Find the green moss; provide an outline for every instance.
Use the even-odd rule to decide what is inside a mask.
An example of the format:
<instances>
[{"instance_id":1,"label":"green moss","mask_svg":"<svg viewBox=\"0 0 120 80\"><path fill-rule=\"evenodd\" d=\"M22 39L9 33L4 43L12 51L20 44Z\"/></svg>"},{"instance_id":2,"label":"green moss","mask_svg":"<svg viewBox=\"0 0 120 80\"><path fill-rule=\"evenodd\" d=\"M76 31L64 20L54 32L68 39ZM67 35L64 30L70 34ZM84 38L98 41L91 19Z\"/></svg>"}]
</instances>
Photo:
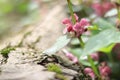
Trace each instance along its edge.
<instances>
[{"instance_id":1,"label":"green moss","mask_svg":"<svg viewBox=\"0 0 120 80\"><path fill-rule=\"evenodd\" d=\"M67 78L62 74L62 70L61 69L58 65L53 63L49 63L47 66L48 71L51 71L56 72L56 78L62 80L67 80Z\"/></svg>"},{"instance_id":2,"label":"green moss","mask_svg":"<svg viewBox=\"0 0 120 80\"><path fill-rule=\"evenodd\" d=\"M52 71L57 73L60 74L62 73L62 71L58 65L52 63L48 64L47 68L49 70L47 71Z\"/></svg>"},{"instance_id":3,"label":"green moss","mask_svg":"<svg viewBox=\"0 0 120 80\"><path fill-rule=\"evenodd\" d=\"M8 55L11 50L16 50L12 47L8 47L3 49L0 51L0 55L1 53L3 57L8 58Z\"/></svg>"},{"instance_id":4,"label":"green moss","mask_svg":"<svg viewBox=\"0 0 120 80\"><path fill-rule=\"evenodd\" d=\"M61 80L68 80L64 75L60 74L56 74L56 78L60 79Z\"/></svg>"}]
</instances>

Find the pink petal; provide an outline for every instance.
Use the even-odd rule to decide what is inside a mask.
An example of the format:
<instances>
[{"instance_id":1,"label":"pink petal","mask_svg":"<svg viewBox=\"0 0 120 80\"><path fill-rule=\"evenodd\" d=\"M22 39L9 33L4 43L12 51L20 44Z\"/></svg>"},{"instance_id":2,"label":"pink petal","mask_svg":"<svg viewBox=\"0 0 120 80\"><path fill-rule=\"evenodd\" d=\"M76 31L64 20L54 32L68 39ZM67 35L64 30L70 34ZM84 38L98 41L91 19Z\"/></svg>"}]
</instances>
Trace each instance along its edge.
<instances>
[{"instance_id":1,"label":"pink petal","mask_svg":"<svg viewBox=\"0 0 120 80\"><path fill-rule=\"evenodd\" d=\"M78 58L76 57L74 57L72 61L74 62L72 63L78 63Z\"/></svg>"},{"instance_id":2,"label":"pink petal","mask_svg":"<svg viewBox=\"0 0 120 80\"><path fill-rule=\"evenodd\" d=\"M74 32L75 31L79 31L81 28L80 24L77 22L73 27Z\"/></svg>"},{"instance_id":3,"label":"pink petal","mask_svg":"<svg viewBox=\"0 0 120 80\"><path fill-rule=\"evenodd\" d=\"M104 11L106 12L113 8L115 6L113 4L109 2L105 2L104 4L103 2Z\"/></svg>"},{"instance_id":4,"label":"pink petal","mask_svg":"<svg viewBox=\"0 0 120 80\"><path fill-rule=\"evenodd\" d=\"M99 56L98 53L94 53L90 55L93 60L98 61L99 60Z\"/></svg>"},{"instance_id":5,"label":"pink petal","mask_svg":"<svg viewBox=\"0 0 120 80\"><path fill-rule=\"evenodd\" d=\"M102 77L108 77L109 74L111 74L111 69L109 66L108 67L106 62L102 62L100 66L99 65L99 70Z\"/></svg>"},{"instance_id":6,"label":"pink petal","mask_svg":"<svg viewBox=\"0 0 120 80\"><path fill-rule=\"evenodd\" d=\"M110 67L106 66L101 70L101 74L104 76L108 76L111 72L111 71Z\"/></svg>"},{"instance_id":7,"label":"pink petal","mask_svg":"<svg viewBox=\"0 0 120 80\"><path fill-rule=\"evenodd\" d=\"M79 25L82 27L89 26L90 25L88 20L84 18L82 20L81 18Z\"/></svg>"},{"instance_id":8,"label":"pink petal","mask_svg":"<svg viewBox=\"0 0 120 80\"><path fill-rule=\"evenodd\" d=\"M76 57L71 53L66 53L66 57L67 57L72 61L74 62L72 63L78 63L78 61L77 57Z\"/></svg>"},{"instance_id":9,"label":"pink petal","mask_svg":"<svg viewBox=\"0 0 120 80\"><path fill-rule=\"evenodd\" d=\"M93 80L95 78L95 74L92 72L88 74Z\"/></svg>"},{"instance_id":10,"label":"pink petal","mask_svg":"<svg viewBox=\"0 0 120 80\"><path fill-rule=\"evenodd\" d=\"M70 24L67 28L68 33L69 32L73 31L73 28Z\"/></svg>"},{"instance_id":11,"label":"pink petal","mask_svg":"<svg viewBox=\"0 0 120 80\"><path fill-rule=\"evenodd\" d=\"M84 71L85 74L89 75L92 79L95 78L95 75L92 69L90 68L85 68Z\"/></svg>"},{"instance_id":12,"label":"pink petal","mask_svg":"<svg viewBox=\"0 0 120 80\"><path fill-rule=\"evenodd\" d=\"M95 13L99 16L105 15L104 14L104 10L103 6L99 3L94 3L92 6L92 7L95 11Z\"/></svg>"},{"instance_id":13,"label":"pink petal","mask_svg":"<svg viewBox=\"0 0 120 80\"><path fill-rule=\"evenodd\" d=\"M70 19L66 18L61 22L64 24L71 24L71 23Z\"/></svg>"},{"instance_id":14,"label":"pink petal","mask_svg":"<svg viewBox=\"0 0 120 80\"><path fill-rule=\"evenodd\" d=\"M74 57L72 53L66 53L66 56L71 60L73 60Z\"/></svg>"},{"instance_id":15,"label":"pink petal","mask_svg":"<svg viewBox=\"0 0 120 80\"><path fill-rule=\"evenodd\" d=\"M63 34L66 34L68 32L73 32L73 28L71 24L66 24L67 27L63 30Z\"/></svg>"},{"instance_id":16,"label":"pink petal","mask_svg":"<svg viewBox=\"0 0 120 80\"><path fill-rule=\"evenodd\" d=\"M93 72L94 71L90 68L85 68L84 71L85 74Z\"/></svg>"}]
</instances>

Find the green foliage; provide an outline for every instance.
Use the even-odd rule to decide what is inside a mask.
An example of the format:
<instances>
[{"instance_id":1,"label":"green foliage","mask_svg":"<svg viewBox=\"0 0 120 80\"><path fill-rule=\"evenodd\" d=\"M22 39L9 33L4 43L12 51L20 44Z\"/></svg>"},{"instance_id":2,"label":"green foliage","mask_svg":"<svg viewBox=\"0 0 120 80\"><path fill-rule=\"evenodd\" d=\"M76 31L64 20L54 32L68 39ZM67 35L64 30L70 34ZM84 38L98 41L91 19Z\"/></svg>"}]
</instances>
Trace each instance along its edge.
<instances>
[{"instance_id":1,"label":"green foliage","mask_svg":"<svg viewBox=\"0 0 120 80\"><path fill-rule=\"evenodd\" d=\"M29 8L30 3L31 5L31 0L11 0L13 1L7 0L0 0L0 7L1 9L0 14L3 15L7 14L11 12L15 12L13 11L18 12L21 14L23 13L23 14L27 12L28 12Z\"/></svg>"},{"instance_id":2,"label":"green foliage","mask_svg":"<svg viewBox=\"0 0 120 80\"><path fill-rule=\"evenodd\" d=\"M88 55L88 59L94 72L98 77L99 75L98 71L95 65L93 60L92 60L91 56Z\"/></svg>"},{"instance_id":3,"label":"green foliage","mask_svg":"<svg viewBox=\"0 0 120 80\"><path fill-rule=\"evenodd\" d=\"M50 55L55 53L65 46L70 42L71 38L66 35L59 37L54 45L50 48L42 52L44 53Z\"/></svg>"},{"instance_id":4,"label":"green foliage","mask_svg":"<svg viewBox=\"0 0 120 80\"><path fill-rule=\"evenodd\" d=\"M61 68L57 65L52 63L48 64L47 67L48 71L52 71L55 72L59 74L63 73L62 72Z\"/></svg>"},{"instance_id":5,"label":"green foliage","mask_svg":"<svg viewBox=\"0 0 120 80\"><path fill-rule=\"evenodd\" d=\"M15 48L11 47L7 47L9 48L5 48L0 51L0 55L1 53L3 57L7 58L9 53L10 53L11 50L15 50Z\"/></svg>"},{"instance_id":6,"label":"green foliage","mask_svg":"<svg viewBox=\"0 0 120 80\"><path fill-rule=\"evenodd\" d=\"M32 1L34 0L0 0L0 36L6 33L9 28L15 26L15 27L20 26L24 26L30 24L37 19L38 9L38 5L34 2Z\"/></svg>"},{"instance_id":7,"label":"green foliage","mask_svg":"<svg viewBox=\"0 0 120 80\"><path fill-rule=\"evenodd\" d=\"M111 44L106 47L101 48L99 51L106 53L111 53L112 49L115 45L116 44Z\"/></svg>"},{"instance_id":8,"label":"green foliage","mask_svg":"<svg viewBox=\"0 0 120 80\"><path fill-rule=\"evenodd\" d=\"M79 57L81 55L82 51L82 49L78 48L73 49L71 48L68 50L73 53L75 56Z\"/></svg>"},{"instance_id":9,"label":"green foliage","mask_svg":"<svg viewBox=\"0 0 120 80\"><path fill-rule=\"evenodd\" d=\"M109 29L105 30L94 36L90 38L87 42L83 51L82 55L86 55L91 54L96 51L99 51L100 49L103 50L103 48L108 46L113 43L117 43L120 42L120 35L119 37L120 33L120 32L119 32L115 29Z\"/></svg>"},{"instance_id":10,"label":"green foliage","mask_svg":"<svg viewBox=\"0 0 120 80\"><path fill-rule=\"evenodd\" d=\"M8 0L0 0L0 8L1 12L0 10L0 17L3 13L4 14L11 12L13 8L13 5L10 4L12 3Z\"/></svg>"},{"instance_id":11,"label":"green foliage","mask_svg":"<svg viewBox=\"0 0 120 80\"><path fill-rule=\"evenodd\" d=\"M95 25L99 27L100 30L104 30L112 28L114 28L114 25L107 21L101 18L98 18L94 23Z\"/></svg>"}]
</instances>

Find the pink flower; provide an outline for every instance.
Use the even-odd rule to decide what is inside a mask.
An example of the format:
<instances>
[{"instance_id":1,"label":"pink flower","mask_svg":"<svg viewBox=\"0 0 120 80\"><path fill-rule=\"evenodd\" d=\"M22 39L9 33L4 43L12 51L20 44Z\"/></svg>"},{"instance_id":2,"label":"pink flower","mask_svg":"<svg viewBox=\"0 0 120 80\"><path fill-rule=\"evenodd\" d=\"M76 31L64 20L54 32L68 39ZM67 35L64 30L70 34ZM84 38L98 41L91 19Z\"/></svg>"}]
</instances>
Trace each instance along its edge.
<instances>
[{"instance_id":1,"label":"pink flower","mask_svg":"<svg viewBox=\"0 0 120 80\"><path fill-rule=\"evenodd\" d=\"M71 24L73 23L69 20L71 19L66 18L61 22L64 24L69 25L67 24Z\"/></svg>"},{"instance_id":2,"label":"pink flower","mask_svg":"<svg viewBox=\"0 0 120 80\"><path fill-rule=\"evenodd\" d=\"M71 26L73 26L71 21L69 20L71 19L66 18L61 22L67 26L63 31L64 35L65 34L68 32L72 32L73 31L73 27Z\"/></svg>"},{"instance_id":3,"label":"pink flower","mask_svg":"<svg viewBox=\"0 0 120 80\"><path fill-rule=\"evenodd\" d=\"M85 68L84 71L85 74L88 74L93 80L95 77L95 75L92 69L90 68Z\"/></svg>"},{"instance_id":4,"label":"pink flower","mask_svg":"<svg viewBox=\"0 0 120 80\"><path fill-rule=\"evenodd\" d=\"M108 11L114 7L115 6L111 3L106 1L105 2L99 3L94 3L92 6L92 7L95 11L95 12L98 16L102 16Z\"/></svg>"},{"instance_id":5,"label":"pink flower","mask_svg":"<svg viewBox=\"0 0 120 80\"><path fill-rule=\"evenodd\" d=\"M78 58L73 55L73 54L69 52L65 49L63 49L63 51L68 59L69 59L74 63L78 63Z\"/></svg>"},{"instance_id":6,"label":"pink flower","mask_svg":"<svg viewBox=\"0 0 120 80\"><path fill-rule=\"evenodd\" d=\"M80 25L82 27L89 26L90 25L87 19L83 18L82 20L81 18Z\"/></svg>"},{"instance_id":7,"label":"pink flower","mask_svg":"<svg viewBox=\"0 0 120 80\"><path fill-rule=\"evenodd\" d=\"M72 61L74 62L72 63L78 63L78 58L76 57L74 57Z\"/></svg>"},{"instance_id":8,"label":"pink flower","mask_svg":"<svg viewBox=\"0 0 120 80\"><path fill-rule=\"evenodd\" d=\"M101 68L101 75L104 76L108 76L111 72L111 70L109 66L104 66L106 67Z\"/></svg>"},{"instance_id":9,"label":"pink flower","mask_svg":"<svg viewBox=\"0 0 120 80\"><path fill-rule=\"evenodd\" d=\"M90 68L85 68L84 71L85 75L86 73L90 73L94 71Z\"/></svg>"},{"instance_id":10,"label":"pink flower","mask_svg":"<svg viewBox=\"0 0 120 80\"><path fill-rule=\"evenodd\" d=\"M84 18L79 21L81 22L78 21L78 17L75 13L74 15L76 22L75 24L72 24L71 19L66 18L61 22L67 26L64 30L63 33L66 34L68 32L74 32L76 36L77 37L81 36L86 30L86 26L90 25L89 24L89 21L88 20Z\"/></svg>"},{"instance_id":11,"label":"pink flower","mask_svg":"<svg viewBox=\"0 0 120 80\"><path fill-rule=\"evenodd\" d=\"M92 7L95 11L95 13L99 16L105 15L104 14L103 6L99 3L96 3L92 5Z\"/></svg>"},{"instance_id":12,"label":"pink flower","mask_svg":"<svg viewBox=\"0 0 120 80\"><path fill-rule=\"evenodd\" d=\"M72 59L73 61L74 57L72 53L66 53L66 57L68 57L71 61Z\"/></svg>"},{"instance_id":13,"label":"pink flower","mask_svg":"<svg viewBox=\"0 0 120 80\"><path fill-rule=\"evenodd\" d=\"M90 55L93 60L98 61L99 59L99 54L98 53L94 53Z\"/></svg>"},{"instance_id":14,"label":"pink flower","mask_svg":"<svg viewBox=\"0 0 120 80\"><path fill-rule=\"evenodd\" d=\"M114 4L109 2L105 2L103 5L105 12L106 12L113 8L114 6Z\"/></svg>"},{"instance_id":15,"label":"pink flower","mask_svg":"<svg viewBox=\"0 0 120 80\"><path fill-rule=\"evenodd\" d=\"M83 32L84 33L86 29L86 26L90 25L89 24L88 20L84 18L79 21L81 22L76 22L76 23L73 27L74 32L75 31L77 37L81 36Z\"/></svg>"},{"instance_id":16,"label":"pink flower","mask_svg":"<svg viewBox=\"0 0 120 80\"><path fill-rule=\"evenodd\" d=\"M66 53L66 57L67 57L74 63L78 63L78 58L76 57L71 53Z\"/></svg>"},{"instance_id":17,"label":"pink flower","mask_svg":"<svg viewBox=\"0 0 120 80\"><path fill-rule=\"evenodd\" d=\"M102 62L101 65L100 67L99 65L100 76L101 74L102 78L109 78L109 76L111 73L111 69L107 64L106 62Z\"/></svg>"}]
</instances>

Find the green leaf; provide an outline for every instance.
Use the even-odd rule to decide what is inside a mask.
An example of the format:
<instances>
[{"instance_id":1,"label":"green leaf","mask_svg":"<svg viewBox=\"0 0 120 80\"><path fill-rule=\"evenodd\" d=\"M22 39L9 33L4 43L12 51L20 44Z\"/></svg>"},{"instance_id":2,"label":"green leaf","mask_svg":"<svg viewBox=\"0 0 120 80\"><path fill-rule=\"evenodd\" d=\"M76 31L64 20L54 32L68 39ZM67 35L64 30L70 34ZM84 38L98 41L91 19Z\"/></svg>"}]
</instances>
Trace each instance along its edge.
<instances>
[{"instance_id":1,"label":"green leaf","mask_svg":"<svg viewBox=\"0 0 120 80\"><path fill-rule=\"evenodd\" d=\"M97 19L94 23L96 25L102 30L111 29L109 28L114 28L114 25L107 21L101 18Z\"/></svg>"},{"instance_id":2,"label":"green leaf","mask_svg":"<svg viewBox=\"0 0 120 80\"><path fill-rule=\"evenodd\" d=\"M112 49L115 45L116 44L113 44L109 45L106 47L101 48L99 51L106 53L110 53Z\"/></svg>"},{"instance_id":3,"label":"green leaf","mask_svg":"<svg viewBox=\"0 0 120 80\"><path fill-rule=\"evenodd\" d=\"M73 53L73 55L77 56L78 57L81 55L82 51L83 50L79 48L71 49L70 47L69 51Z\"/></svg>"},{"instance_id":4,"label":"green leaf","mask_svg":"<svg viewBox=\"0 0 120 80\"><path fill-rule=\"evenodd\" d=\"M78 39L76 38L75 38L71 40L70 44L72 45L76 45L80 44Z\"/></svg>"},{"instance_id":5,"label":"green leaf","mask_svg":"<svg viewBox=\"0 0 120 80\"><path fill-rule=\"evenodd\" d=\"M54 45L50 48L42 52L44 53L50 55L55 53L65 46L70 42L71 38L66 35L59 37Z\"/></svg>"},{"instance_id":6,"label":"green leaf","mask_svg":"<svg viewBox=\"0 0 120 80\"><path fill-rule=\"evenodd\" d=\"M84 49L82 55L83 56L90 54L91 54L96 51L99 51L100 49L105 47L108 46L113 43L117 43L120 42L120 32L119 32L115 29L108 29L106 30L105 30L99 33L99 34L94 36L90 38L86 44Z\"/></svg>"},{"instance_id":7,"label":"green leaf","mask_svg":"<svg viewBox=\"0 0 120 80\"><path fill-rule=\"evenodd\" d=\"M84 60L80 58L79 61L82 65L89 66L91 67L90 61L89 63L87 60ZM98 61L94 61L93 64L96 65L98 64Z\"/></svg>"},{"instance_id":8,"label":"green leaf","mask_svg":"<svg viewBox=\"0 0 120 80\"><path fill-rule=\"evenodd\" d=\"M94 26L96 25L92 26L88 26L88 30L99 30L98 26Z\"/></svg>"},{"instance_id":9,"label":"green leaf","mask_svg":"<svg viewBox=\"0 0 120 80\"><path fill-rule=\"evenodd\" d=\"M88 56L88 59L94 72L98 77L99 75L98 71L95 65L93 60L92 60L91 56Z\"/></svg>"}]
</instances>

